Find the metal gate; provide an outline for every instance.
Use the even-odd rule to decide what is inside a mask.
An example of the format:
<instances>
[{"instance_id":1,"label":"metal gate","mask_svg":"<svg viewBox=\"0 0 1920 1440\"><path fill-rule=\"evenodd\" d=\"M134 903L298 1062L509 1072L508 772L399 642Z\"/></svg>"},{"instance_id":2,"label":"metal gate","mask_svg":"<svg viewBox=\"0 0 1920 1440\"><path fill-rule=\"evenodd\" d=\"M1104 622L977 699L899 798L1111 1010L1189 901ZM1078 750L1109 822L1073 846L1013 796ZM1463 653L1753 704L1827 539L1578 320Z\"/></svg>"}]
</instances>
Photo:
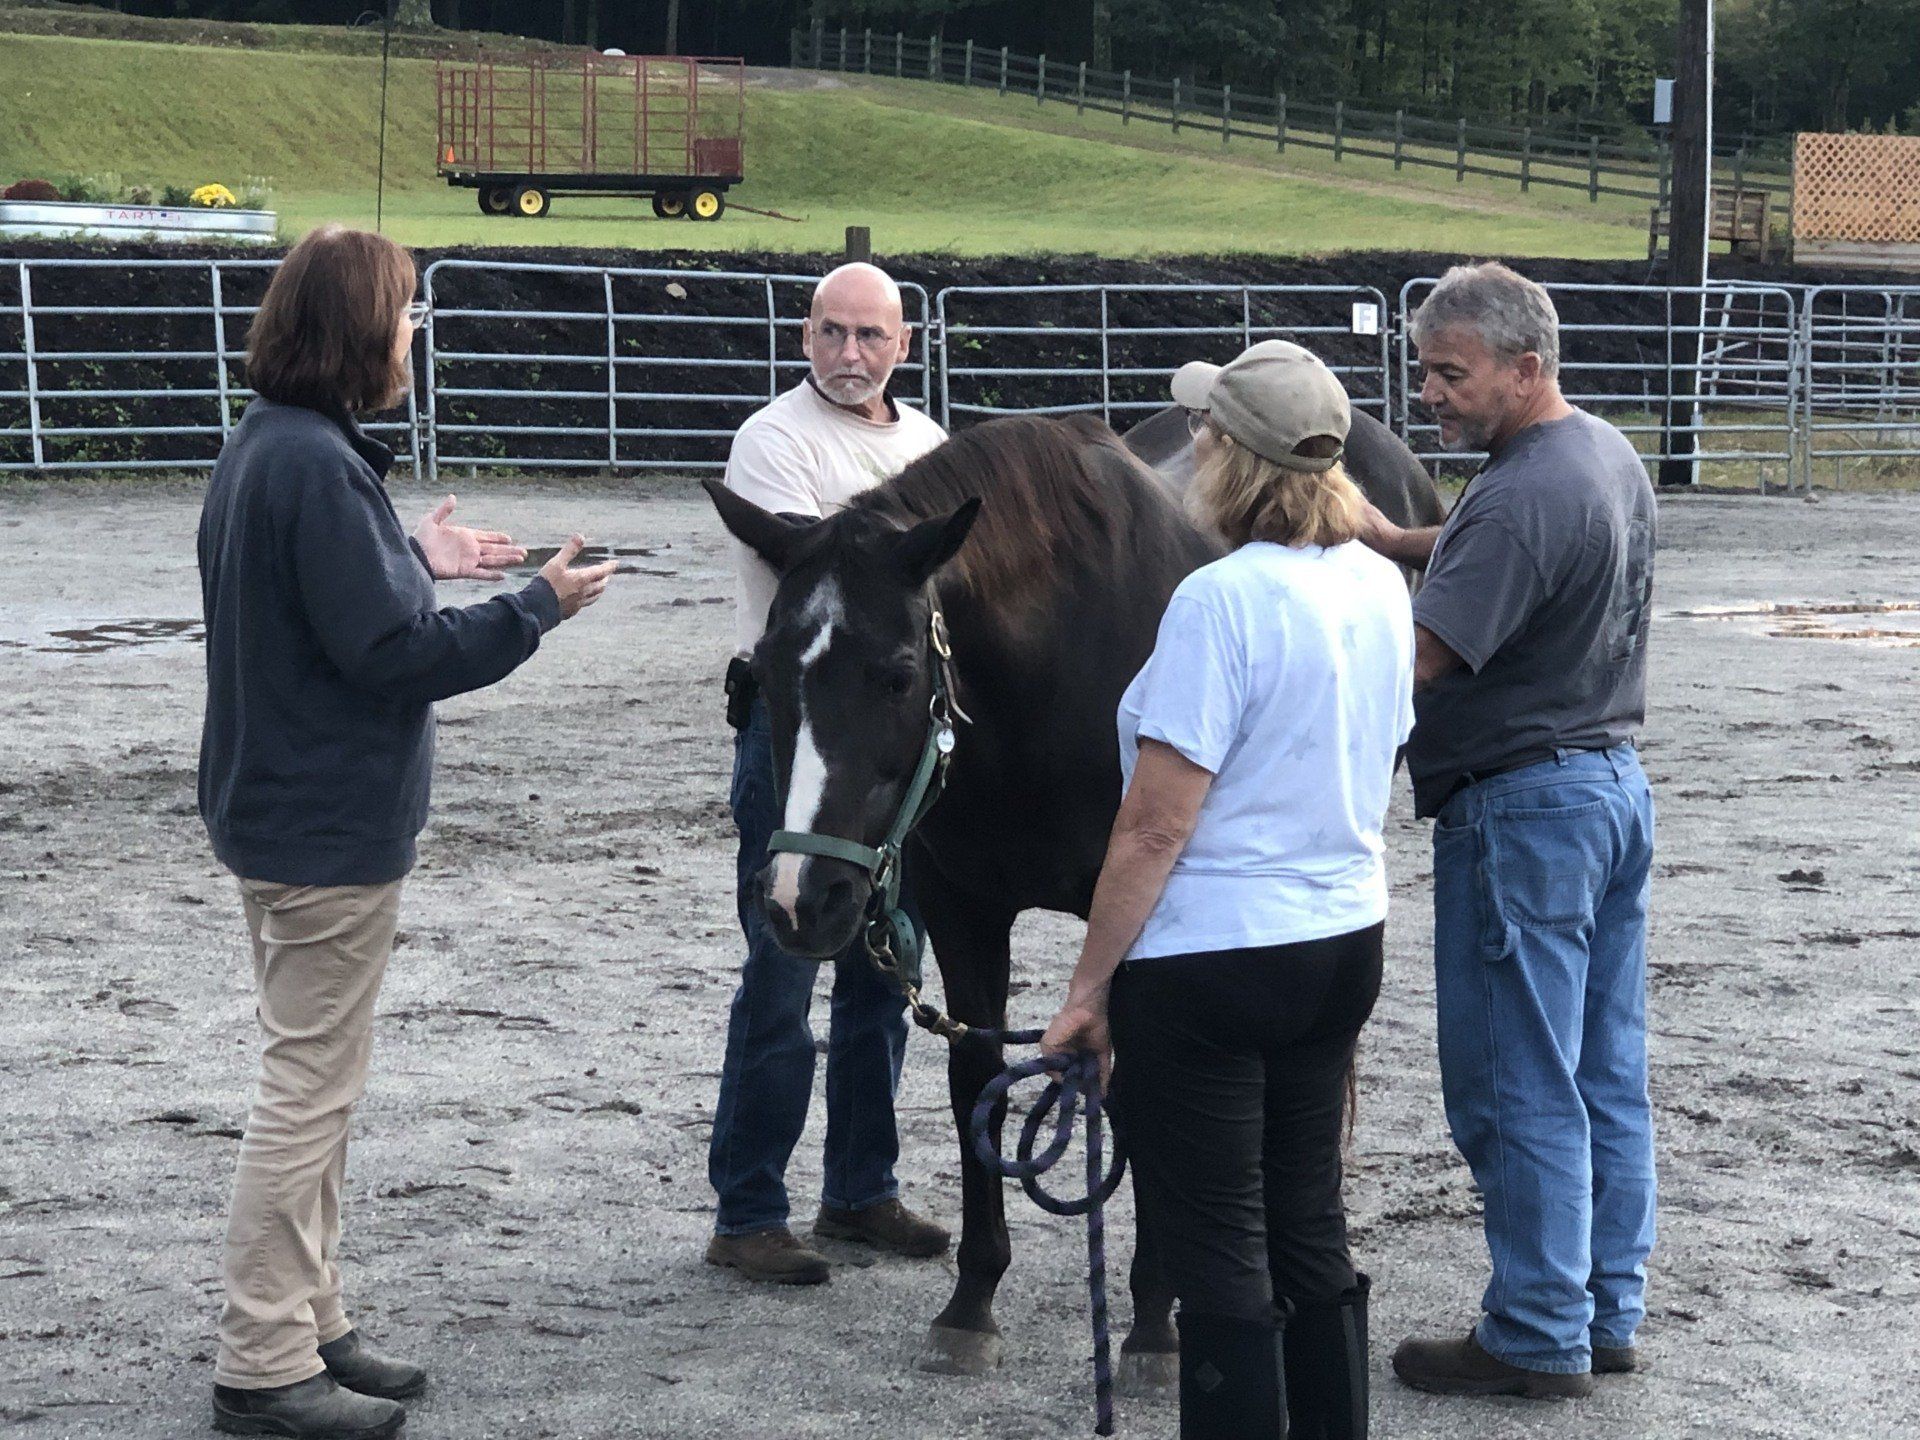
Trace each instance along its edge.
<instances>
[{"instance_id":1,"label":"metal gate","mask_svg":"<svg viewBox=\"0 0 1920 1440\"><path fill-rule=\"evenodd\" d=\"M1810 488L1817 469L1831 461L1834 485L1842 485L1849 460L1859 469L1886 461L1920 456L1920 287L1891 288L1835 285L1809 288L1802 304L1803 352L1805 356L1802 421L1806 457L1805 478Z\"/></svg>"},{"instance_id":2,"label":"metal gate","mask_svg":"<svg viewBox=\"0 0 1920 1440\"><path fill-rule=\"evenodd\" d=\"M746 416L778 395L807 369L798 338L817 276L442 260L428 267L422 282L431 309L426 333L428 468L436 477L440 467L697 471L723 469L729 442ZM896 370L895 392L930 397L926 291L902 284L909 322L919 325L915 353Z\"/></svg>"},{"instance_id":3,"label":"metal gate","mask_svg":"<svg viewBox=\"0 0 1920 1440\"><path fill-rule=\"evenodd\" d=\"M1386 421L1390 415L1389 312L1383 293L1369 286L1313 285L1144 284L1140 285L965 286L942 289L936 297L940 342L940 417L949 429L972 420L1008 413L1094 413L1120 430L1171 403L1166 382L1179 365L1198 358L1223 363L1255 341L1289 338L1317 352L1341 378L1356 405Z\"/></svg>"},{"instance_id":4,"label":"metal gate","mask_svg":"<svg viewBox=\"0 0 1920 1440\"><path fill-rule=\"evenodd\" d=\"M209 468L252 391L244 383L245 333L278 260L47 260L0 262L0 470L87 471ZM365 427L419 463L412 394L403 411L371 419ZM184 299L157 279L192 276L192 298Z\"/></svg>"},{"instance_id":5,"label":"metal gate","mask_svg":"<svg viewBox=\"0 0 1920 1440\"><path fill-rule=\"evenodd\" d=\"M1546 283L1560 317L1560 383L1568 401L1611 421L1632 439L1649 467L1670 456L1662 423L1671 396L1702 464L1742 463L1758 466L1762 490L1768 485L1769 466L1780 484L1793 485L1796 466L1803 344L1796 296L1787 288L1733 283L1700 288ZM1436 425L1420 399L1407 320L1438 280L1430 277L1411 280L1400 291L1397 326L1399 341L1399 429L1415 452L1435 465L1479 461L1483 454L1445 451ZM1685 302L1697 297L1703 302L1700 323L1690 323Z\"/></svg>"}]
</instances>

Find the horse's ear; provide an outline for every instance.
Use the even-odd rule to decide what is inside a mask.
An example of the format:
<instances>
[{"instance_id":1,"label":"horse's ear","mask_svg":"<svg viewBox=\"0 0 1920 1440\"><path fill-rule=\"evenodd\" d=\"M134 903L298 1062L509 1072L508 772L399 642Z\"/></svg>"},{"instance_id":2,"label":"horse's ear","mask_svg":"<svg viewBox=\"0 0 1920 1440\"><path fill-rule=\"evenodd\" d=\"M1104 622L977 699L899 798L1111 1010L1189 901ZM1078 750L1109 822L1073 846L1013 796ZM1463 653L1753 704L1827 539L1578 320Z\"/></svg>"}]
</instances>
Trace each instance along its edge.
<instances>
[{"instance_id":1,"label":"horse's ear","mask_svg":"<svg viewBox=\"0 0 1920 1440\"><path fill-rule=\"evenodd\" d=\"M907 531L898 543L897 558L912 584L922 585L957 552L966 539L979 513L982 503L979 497L971 497L948 516L921 522Z\"/></svg>"},{"instance_id":2,"label":"horse's ear","mask_svg":"<svg viewBox=\"0 0 1920 1440\"><path fill-rule=\"evenodd\" d=\"M777 571L784 571L809 527L803 523L773 514L727 488L721 480L709 478L701 482L729 532L755 552Z\"/></svg>"}]
</instances>

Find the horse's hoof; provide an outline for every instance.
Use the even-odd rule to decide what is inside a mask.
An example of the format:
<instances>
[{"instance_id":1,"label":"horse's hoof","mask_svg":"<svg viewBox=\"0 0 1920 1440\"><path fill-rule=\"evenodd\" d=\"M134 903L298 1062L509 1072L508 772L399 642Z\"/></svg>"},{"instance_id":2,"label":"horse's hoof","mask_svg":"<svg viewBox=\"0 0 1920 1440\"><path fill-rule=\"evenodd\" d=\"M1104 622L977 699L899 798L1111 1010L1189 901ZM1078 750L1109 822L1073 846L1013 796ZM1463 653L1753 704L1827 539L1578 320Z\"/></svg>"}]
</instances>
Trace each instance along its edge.
<instances>
[{"instance_id":1,"label":"horse's hoof","mask_svg":"<svg viewBox=\"0 0 1920 1440\"><path fill-rule=\"evenodd\" d=\"M1131 1398L1147 1398L1166 1397L1177 1393L1179 1382L1179 1355L1177 1351L1123 1351L1120 1356L1115 1381L1117 1394Z\"/></svg>"},{"instance_id":2,"label":"horse's hoof","mask_svg":"<svg viewBox=\"0 0 1920 1440\"><path fill-rule=\"evenodd\" d=\"M954 1376L981 1377L999 1369L1004 1356L1005 1344L1001 1335L935 1325L929 1327L926 1343L917 1362L917 1369L926 1373Z\"/></svg>"}]
</instances>

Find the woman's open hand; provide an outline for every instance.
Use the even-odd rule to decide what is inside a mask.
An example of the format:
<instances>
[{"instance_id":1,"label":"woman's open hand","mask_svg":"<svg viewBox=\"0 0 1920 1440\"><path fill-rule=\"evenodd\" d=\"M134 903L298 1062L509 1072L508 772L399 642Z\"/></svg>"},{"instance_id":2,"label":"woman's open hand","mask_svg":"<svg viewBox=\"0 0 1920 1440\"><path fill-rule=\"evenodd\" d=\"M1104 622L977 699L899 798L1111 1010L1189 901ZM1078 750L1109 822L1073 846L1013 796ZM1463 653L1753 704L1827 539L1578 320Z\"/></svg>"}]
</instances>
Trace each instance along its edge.
<instances>
[{"instance_id":1,"label":"woman's open hand","mask_svg":"<svg viewBox=\"0 0 1920 1440\"><path fill-rule=\"evenodd\" d=\"M522 563L526 557L525 548L514 545L510 536L502 532L479 530L446 523L457 503L454 495L449 495L422 520L413 535L428 558L431 573L439 580L470 578L490 581L504 578L503 568Z\"/></svg>"}]
</instances>

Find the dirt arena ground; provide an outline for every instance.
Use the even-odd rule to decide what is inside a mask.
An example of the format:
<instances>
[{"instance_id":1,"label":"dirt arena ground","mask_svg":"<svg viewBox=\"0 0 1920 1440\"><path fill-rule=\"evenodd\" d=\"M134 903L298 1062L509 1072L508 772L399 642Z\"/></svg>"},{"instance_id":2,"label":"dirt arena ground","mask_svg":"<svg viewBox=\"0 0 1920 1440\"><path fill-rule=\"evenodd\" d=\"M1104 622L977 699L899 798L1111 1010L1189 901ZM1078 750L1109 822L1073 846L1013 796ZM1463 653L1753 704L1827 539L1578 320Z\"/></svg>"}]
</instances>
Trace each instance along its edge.
<instances>
[{"instance_id":1,"label":"dirt arena ground","mask_svg":"<svg viewBox=\"0 0 1920 1440\"><path fill-rule=\"evenodd\" d=\"M638 554L608 597L497 689L442 705L437 800L380 1010L373 1084L358 1118L345 1255L357 1320L434 1369L407 1434L435 1437L897 1437L1074 1437L1091 1432L1080 1229L1011 1200L1016 1258L999 1306L1010 1356L987 1382L923 1378L909 1362L951 1279L945 1263L878 1261L844 1248L830 1288L759 1289L700 1263L710 1215L704 1153L737 951L720 696L730 584L715 521L689 485L471 485L460 513L548 545L571 528ZM1426 836L1402 790L1391 823L1395 893L1386 992L1367 1035L1352 1199L1357 1254L1375 1278L1375 1433L1386 1438L1920 1436L1920 883L1920 720L1913 703L1920 617L1907 613L1699 617L1676 612L1787 601L1920 601L1920 529L1911 497L1697 498L1665 502L1652 719L1644 745L1661 812L1650 984L1664 1213L1644 1342L1653 1366L1577 1406L1434 1400L1398 1387L1384 1357L1408 1330L1456 1330L1473 1315L1484 1261L1470 1180L1446 1138L1433 1055ZM108 482L0 488L0 1088L0 1435L148 1440L205 1430L223 1210L253 1054L248 961L234 886L210 857L193 803L201 676L194 621L197 487ZM909 1198L951 1220L959 1207L940 1043L915 1035L901 1101ZM1020 1022L1051 1014L1078 927L1040 916L1016 938ZM1122 1435L1170 1437L1171 1405L1123 1401ZM799 1217L818 1200L818 1124L791 1167ZM1114 1208L1116 1307L1123 1322L1131 1205Z\"/></svg>"}]
</instances>

